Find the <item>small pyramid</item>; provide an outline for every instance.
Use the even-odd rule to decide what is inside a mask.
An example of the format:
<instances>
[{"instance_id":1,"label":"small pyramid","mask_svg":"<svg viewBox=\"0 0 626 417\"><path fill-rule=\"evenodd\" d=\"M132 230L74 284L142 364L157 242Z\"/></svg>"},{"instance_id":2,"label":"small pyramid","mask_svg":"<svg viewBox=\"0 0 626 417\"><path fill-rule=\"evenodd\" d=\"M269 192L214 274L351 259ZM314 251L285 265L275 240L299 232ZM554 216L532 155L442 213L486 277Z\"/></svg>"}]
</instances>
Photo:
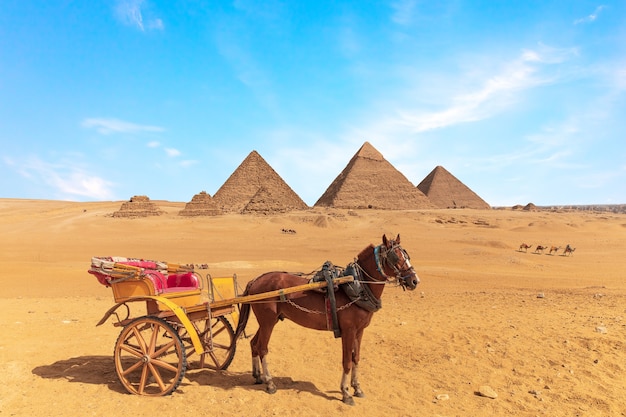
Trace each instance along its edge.
<instances>
[{"instance_id":1,"label":"small pyramid","mask_svg":"<svg viewBox=\"0 0 626 417\"><path fill-rule=\"evenodd\" d=\"M139 217L158 216L164 213L146 196L134 196L128 201L123 203L119 210L113 213L113 217Z\"/></svg>"},{"instance_id":2,"label":"small pyramid","mask_svg":"<svg viewBox=\"0 0 626 417\"><path fill-rule=\"evenodd\" d=\"M262 187L277 200L273 204L274 208L280 206L281 210L285 211L307 209L307 205L284 181L264 159L256 151L252 151L226 181L215 194L213 198L218 208L226 212L242 212L251 200Z\"/></svg>"},{"instance_id":3,"label":"small pyramid","mask_svg":"<svg viewBox=\"0 0 626 417\"><path fill-rule=\"evenodd\" d=\"M278 213L287 211L284 206L283 202L285 195L275 195L266 188L266 187L261 186L242 211L242 213L256 213L261 214Z\"/></svg>"},{"instance_id":4,"label":"small pyramid","mask_svg":"<svg viewBox=\"0 0 626 417\"><path fill-rule=\"evenodd\" d=\"M492 207L442 166L437 166L421 181L417 188L427 196L433 204L439 208L460 208L483 209L489 209Z\"/></svg>"},{"instance_id":5,"label":"small pyramid","mask_svg":"<svg viewBox=\"0 0 626 417\"><path fill-rule=\"evenodd\" d=\"M434 208L427 197L419 190L399 171L384 159L383 155L368 142L365 142L340 174L335 179L315 204L316 207L324 206L329 207L355 209L363 208L386 209L411 209Z\"/></svg>"},{"instance_id":6,"label":"small pyramid","mask_svg":"<svg viewBox=\"0 0 626 417\"><path fill-rule=\"evenodd\" d=\"M179 216L213 216L222 214L222 211L218 207L214 200L209 194L203 191L194 196L191 201L186 204L184 209L179 212Z\"/></svg>"}]
</instances>

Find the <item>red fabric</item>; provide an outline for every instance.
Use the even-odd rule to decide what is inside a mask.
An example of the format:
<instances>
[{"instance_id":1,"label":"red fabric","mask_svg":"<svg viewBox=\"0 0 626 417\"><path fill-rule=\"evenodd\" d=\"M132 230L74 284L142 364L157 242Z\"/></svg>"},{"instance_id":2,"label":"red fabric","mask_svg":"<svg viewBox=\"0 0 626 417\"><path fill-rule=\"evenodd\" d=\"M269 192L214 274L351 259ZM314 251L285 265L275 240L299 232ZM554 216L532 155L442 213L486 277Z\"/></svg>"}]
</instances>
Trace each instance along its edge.
<instances>
[{"instance_id":1,"label":"red fabric","mask_svg":"<svg viewBox=\"0 0 626 417\"><path fill-rule=\"evenodd\" d=\"M169 274L167 281L167 288L182 288L180 287L189 288L199 288L199 283L197 277L191 272L184 272L186 273Z\"/></svg>"},{"instance_id":2,"label":"red fabric","mask_svg":"<svg viewBox=\"0 0 626 417\"><path fill-rule=\"evenodd\" d=\"M108 280L107 281L108 276L99 272L91 270L88 270L87 272L95 276L96 276L97 280L103 285L108 286L106 287L110 286Z\"/></svg>"}]
</instances>

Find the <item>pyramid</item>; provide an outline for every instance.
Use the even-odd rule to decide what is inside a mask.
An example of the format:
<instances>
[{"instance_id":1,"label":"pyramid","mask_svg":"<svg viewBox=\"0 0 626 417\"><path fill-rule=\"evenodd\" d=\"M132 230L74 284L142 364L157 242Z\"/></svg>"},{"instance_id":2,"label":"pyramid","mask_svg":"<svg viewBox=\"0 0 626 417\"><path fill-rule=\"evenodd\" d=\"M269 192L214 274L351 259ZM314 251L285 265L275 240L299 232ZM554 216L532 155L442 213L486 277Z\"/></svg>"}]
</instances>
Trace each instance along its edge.
<instances>
[{"instance_id":1,"label":"pyramid","mask_svg":"<svg viewBox=\"0 0 626 417\"><path fill-rule=\"evenodd\" d=\"M128 201L123 203L119 210L113 213L113 217L140 217L157 216L164 213L146 196L134 196Z\"/></svg>"},{"instance_id":2,"label":"pyramid","mask_svg":"<svg viewBox=\"0 0 626 417\"><path fill-rule=\"evenodd\" d=\"M417 187L420 191L427 195L431 202L439 208L460 208L483 209L490 209L491 206L443 167L437 166L423 179Z\"/></svg>"},{"instance_id":3,"label":"pyramid","mask_svg":"<svg viewBox=\"0 0 626 417\"><path fill-rule=\"evenodd\" d=\"M179 216L213 216L218 215L222 213L213 199L209 194L203 191L194 196L190 202L186 204L184 209L179 212Z\"/></svg>"},{"instance_id":4,"label":"pyramid","mask_svg":"<svg viewBox=\"0 0 626 417\"><path fill-rule=\"evenodd\" d=\"M276 195L269 191L266 187L261 186L242 211L242 213L251 213L266 214L276 212L283 212L287 211L284 206L283 202L286 196L282 195Z\"/></svg>"},{"instance_id":5,"label":"pyramid","mask_svg":"<svg viewBox=\"0 0 626 417\"><path fill-rule=\"evenodd\" d=\"M315 204L315 206L356 209L364 208L385 209L411 209L434 208L427 197L419 190L401 173L388 162L369 142L365 142L340 174L335 179Z\"/></svg>"},{"instance_id":6,"label":"pyramid","mask_svg":"<svg viewBox=\"0 0 626 417\"><path fill-rule=\"evenodd\" d=\"M266 199L268 203L263 211L285 211L307 209L307 205L284 181L256 151L252 151L226 181L215 194L213 198L218 208L226 212L242 212L261 188L265 188L263 194L272 196L271 203ZM256 212L261 209L262 202L259 198L254 204Z\"/></svg>"}]
</instances>

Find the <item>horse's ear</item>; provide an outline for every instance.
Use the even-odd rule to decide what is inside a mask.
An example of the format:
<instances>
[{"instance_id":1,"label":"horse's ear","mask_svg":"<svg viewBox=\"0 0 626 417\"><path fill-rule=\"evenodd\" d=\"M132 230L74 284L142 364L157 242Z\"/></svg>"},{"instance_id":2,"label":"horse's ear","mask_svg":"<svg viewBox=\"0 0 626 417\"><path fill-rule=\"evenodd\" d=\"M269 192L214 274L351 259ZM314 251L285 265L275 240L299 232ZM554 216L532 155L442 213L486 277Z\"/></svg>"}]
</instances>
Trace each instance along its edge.
<instances>
[{"instance_id":1,"label":"horse's ear","mask_svg":"<svg viewBox=\"0 0 626 417\"><path fill-rule=\"evenodd\" d=\"M400 244L400 234L398 234L396 238L396 243L399 244Z\"/></svg>"},{"instance_id":2,"label":"horse's ear","mask_svg":"<svg viewBox=\"0 0 626 417\"><path fill-rule=\"evenodd\" d=\"M387 246L388 246L388 241L386 235L387 234L383 234L382 239L384 245Z\"/></svg>"}]
</instances>

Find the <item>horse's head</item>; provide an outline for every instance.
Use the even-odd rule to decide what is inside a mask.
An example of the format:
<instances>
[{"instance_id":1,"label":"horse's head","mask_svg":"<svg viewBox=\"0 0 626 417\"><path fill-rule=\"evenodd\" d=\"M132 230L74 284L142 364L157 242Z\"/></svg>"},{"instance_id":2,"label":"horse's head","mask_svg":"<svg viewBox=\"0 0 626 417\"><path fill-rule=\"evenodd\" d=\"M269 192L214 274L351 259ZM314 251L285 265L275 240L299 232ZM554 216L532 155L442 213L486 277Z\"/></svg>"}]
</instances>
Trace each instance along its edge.
<instances>
[{"instance_id":1,"label":"horse's head","mask_svg":"<svg viewBox=\"0 0 626 417\"><path fill-rule=\"evenodd\" d=\"M393 270L397 280L404 289L415 290L420 281L413 267L410 262L410 255L400 246L400 235L398 234L395 240L391 240L387 239L386 235L382 235L384 251L381 251L381 257L385 266Z\"/></svg>"}]
</instances>

